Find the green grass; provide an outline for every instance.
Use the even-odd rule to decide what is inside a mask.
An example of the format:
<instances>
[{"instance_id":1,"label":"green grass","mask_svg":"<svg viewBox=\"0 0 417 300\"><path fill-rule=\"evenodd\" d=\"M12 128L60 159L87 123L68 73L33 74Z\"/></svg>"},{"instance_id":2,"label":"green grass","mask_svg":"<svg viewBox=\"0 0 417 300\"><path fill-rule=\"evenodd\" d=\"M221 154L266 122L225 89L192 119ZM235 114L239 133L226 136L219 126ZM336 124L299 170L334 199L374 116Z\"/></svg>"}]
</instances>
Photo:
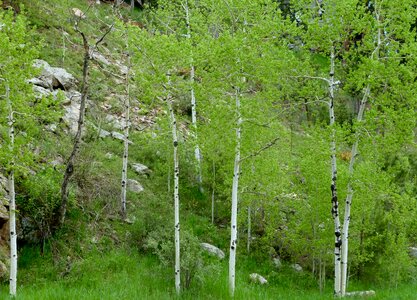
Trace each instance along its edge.
<instances>
[{"instance_id":1,"label":"green grass","mask_svg":"<svg viewBox=\"0 0 417 300\"><path fill-rule=\"evenodd\" d=\"M122 299L230 299L227 283L227 260L221 261L221 268L206 273L201 281L195 281L189 290L183 291L180 297L176 296L172 271L162 267L154 256L133 253L123 250L116 250L105 253L96 251L91 253L85 258L74 261L69 275L63 276L59 269L63 267L58 264L53 265L51 257L47 255L43 257L39 256L34 249L26 249L22 254L17 295L16 299L62 300L67 299L89 300ZM331 288L331 281L327 283L326 289L321 295L314 281L307 273L298 274L284 267L282 271L269 273L269 285L261 286L253 284L248 281L248 275L257 270L261 272L263 268L262 264L258 264L253 260L242 258L238 263L235 299L333 299ZM384 289L374 288L378 295L371 299L414 299L416 286L404 285L394 289ZM0 299L8 299L7 288L5 284L1 289ZM364 289L369 287L357 285L350 290Z\"/></svg>"}]
</instances>

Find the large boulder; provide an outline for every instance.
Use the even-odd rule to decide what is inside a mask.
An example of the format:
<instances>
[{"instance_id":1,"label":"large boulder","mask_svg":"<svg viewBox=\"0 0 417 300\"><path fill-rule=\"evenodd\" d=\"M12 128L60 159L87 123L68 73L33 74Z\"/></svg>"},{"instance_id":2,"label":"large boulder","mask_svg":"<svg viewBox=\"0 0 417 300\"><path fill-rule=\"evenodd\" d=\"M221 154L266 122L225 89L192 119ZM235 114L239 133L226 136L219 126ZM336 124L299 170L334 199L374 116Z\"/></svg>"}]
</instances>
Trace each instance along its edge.
<instances>
[{"instance_id":1,"label":"large boulder","mask_svg":"<svg viewBox=\"0 0 417 300\"><path fill-rule=\"evenodd\" d=\"M215 246L208 243L202 243L200 244L203 249L210 254L216 256L221 259L223 259L225 258L225 254L222 250Z\"/></svg>"},{"instance_id":2,"label":"large boulder","mask_svg":"<svg viewBox=\"0 0 417 300\"><path fill-rule=\"evenodd\" d=\"M70 90L76 87L77 82L74 76L62 68L55 67L51 67L46 61L42 60L35 60L34 66L41 70L41 74L36 78L29 81L34 84L51 90L55 89Z\"/></svg>"}]
</instances>

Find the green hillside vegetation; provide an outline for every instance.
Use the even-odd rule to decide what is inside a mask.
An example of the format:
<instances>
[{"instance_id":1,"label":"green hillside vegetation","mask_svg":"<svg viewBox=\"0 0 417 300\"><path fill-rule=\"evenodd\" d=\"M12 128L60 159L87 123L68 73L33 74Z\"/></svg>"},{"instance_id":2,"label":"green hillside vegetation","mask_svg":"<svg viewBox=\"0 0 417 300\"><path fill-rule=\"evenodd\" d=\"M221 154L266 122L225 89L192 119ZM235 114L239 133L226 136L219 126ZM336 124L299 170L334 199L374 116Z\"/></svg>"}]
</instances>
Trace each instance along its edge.
<instances>
[{"instance_id":1,"label":"green hillside vegetation","mask_svg":"<svg viewBox=\"0 0 417 300\"><path fill-rule=\"evenodd\" d=\"M416 88L417 8L411 0L398 3L356 0L338 1L160 0L130 9L130 3L79 0L21 1L0 1L0 96L0 135L0 180L15 176L18 252L17 299L231 299L228 281L232 206L232 186L237 186L237 239L235 299L334 299L335 285L335 252L341 251L342 270L348 235L347 292L375 290L374 299L414 299L416 290L417 204ZM43 59L52 67L61 67L76 78L76 90L82 93L84 50L81 32L90 45L86 121L69 188L69 201L63 225L58 220L62 205L61 186L75 135L66 117L75 100L69 98L71 90L59 83L41 98L30 80L43 72L31 66L34 59ZM178 146L179 167L179 209L181 244L181 293L175 290L174 191L174 147ZM124 135L127 98L129 102L130 123L127 177L141 184L143 191L127 190L126 217L121 211L122 161L125 143L114 132ZM8 298L9 272L0 268L2 300ZM199 244L210 243L226 253L224 260L210 255ZM7 242L0 241L0 260L9 268ZM179 143L173 142L169 104L176 119ZM258 273L269 281L265 286L250 280L250 274ZM7 99L8 88L15 118L11 124ZM149 167L142 174L133 169L134 162ZM10 135L10 124L14 125L16 137L13 145ZM201 160L196 159L195 150L201 151ZM8 237L6 225L0 238ZM340 227L334 226L340 215Z\"/></svg>"}]
</instances>

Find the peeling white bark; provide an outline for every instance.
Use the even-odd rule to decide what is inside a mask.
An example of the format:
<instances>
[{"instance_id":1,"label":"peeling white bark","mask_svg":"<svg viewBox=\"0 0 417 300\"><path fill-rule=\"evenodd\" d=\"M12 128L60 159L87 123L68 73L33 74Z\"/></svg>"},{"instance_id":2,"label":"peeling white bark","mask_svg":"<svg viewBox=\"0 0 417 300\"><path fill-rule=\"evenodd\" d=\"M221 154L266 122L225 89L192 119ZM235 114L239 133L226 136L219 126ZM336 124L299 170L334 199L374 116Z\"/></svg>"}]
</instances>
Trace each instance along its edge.
<instances>
[{"instance_id":1,"label":"peeling white bark","mask_svg":"<svg viewBox=\"0 0 417 300\"><path fill-rule=\"evenodd\" d=\"M10 238L10 287L10 295L14 297L16 295L17 277L17 244L16 221L15 192L14 173L14 161L12 158L11 165L11 169L9 173L8 179L9 191L9 222L10 230L9 228ZM9 111L8 121L9 133L9 149L13 156L14 148L14 124L13 109L12 104L10 98L10 89L8 84L6 82L6 99Z\"/></svg>"},{"instance_id":2,"label":"peeling white bark","mask_svg":"<svg viewBox=\"0 0 417 300\"><path fill-rule=\"evenodd\" d=\"M124 106L125 104L125 113L124 136L124 144L123 163L122 168L121 191L121 215L124 220L127 216L126 201L127 179L128 156L129 144L130 115L130 86L129 82L130 70L131 65L130 64L130 55L128 58L128 68L126 74L125 80L126 88L126 96Z\"/></svg>"},{"instance_id":3,"label":"peeling white bark","mask_svg":"<svg viewBox=\"0 0 417 300\"><path fill-rule=\"evenodd\" d=\"M358 154L359 134L356 130L355 136L355 140L351 150L351 157L349 165L349 180L347 190L347 194L345 202L345 207L344 220L342 234L342 252L341 263L342 267L341 272L341 296L345 296L353 293L346 293L348 276L347 272L348 262L348 249L349 237L350 215L353 194L352 179L353 181L354 165ZM379 60L379 53L382 43L381 38L382 34L379 10L376 5L375 16L378 24L377 39L377 44L371 55L371 59ZM364 110L370 94L370 86L369 84L365 87L363 96L360 105L357 117L357 124L361 123L363 118Z\"/></svg>"},{"instance_id":4,"label":"peeling white bark","mask_svg":"<svg viewBox=\"0 0 417 300\"><path fill-rule=\"evenodd\" d=\"M231 219L231 233L230 246L229 269L229 284L230 294L234 297L235 285L235 270L236 258L237 236L237 216L238 194L238 190L240 167L240 155L241 133L241 126L242 120L240 110L240 105L239 90L240 89L236 88L236 111L237 115L236 134L236 141L235 156L234 169L232 189L232 196Z\"/></svg>"},{"instance_id":5,"label":"peeling white bark","mask_svg":"<svg viewBox=\"0 0 417 300\"><path fill-rule=\"evenodd\" d=\"M167 103L170 114L171 123L172 131L173 147L174 173L174 215L175 247L175 285L177 294L181 293L180 292L180 231L179 208L179 170L178 147L177 124L172 104L172 99L168 91L167 99ZM168 87L170 84L170 78L168 74Z\"/></svg>"},{"instance_id":6,"label":"peeling white bark","mask_svg":"<svg viewBox=\"0 0 417 300\"><path fill-rule=\"evenodd\" d=\"M341 273L341 295L344 296L346 292L347 282L347 276L348 254L348 244L350 217L350 212L353 195L352 180L353 175L354 171L354 167L355 161L358 153L359 135L356 131L355 141L352 147L351 152L351 157L349 165L349 173L350 179L348 183L346 200L345 201L345 208L343 228L342 235L342 253L341 264L342 268ZM370 90L369 84L364 90L364 94L362 99L357 117L357 122L358 124L362 122L365 107L369 96Z\"/></svg>"},{"instance_id":7,"label":"peeling white bark","mask_svg":"<svg viewBox=\"0 0 417 300\"><path fill-rule=\"evenodd\" d=\"M335 98L334 95L335 83L334 76L335 60L334 49L332 46L331 53L331 63L329 77L330 75L329 84L329 92L330 96L329 105L329 113L331 132L331 165L332 169L331 180L332 206L332 214L334 222L334 232L335 238L334 259L335 270L334 287L334 295L340 295L341 291L341 283L340 279L341 273L341 228L339 214L339 204L337 196L337 173L336 150L336 131L334 126L335 122L334 103Z\"/></svg>"}]
</instances>

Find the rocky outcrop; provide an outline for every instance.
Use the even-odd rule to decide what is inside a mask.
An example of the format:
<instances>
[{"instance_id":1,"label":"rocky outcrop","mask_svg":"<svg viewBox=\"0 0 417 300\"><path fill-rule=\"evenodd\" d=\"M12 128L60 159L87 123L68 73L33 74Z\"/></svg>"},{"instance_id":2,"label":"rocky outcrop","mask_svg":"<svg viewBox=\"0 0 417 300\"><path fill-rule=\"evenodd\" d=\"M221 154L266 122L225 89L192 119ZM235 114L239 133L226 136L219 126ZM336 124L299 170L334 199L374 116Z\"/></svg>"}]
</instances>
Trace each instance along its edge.
<instances>
[{"instance_id":1,"label":"rocky outcrop","mask_svg":"<svg viewBox=\"0 0 417 300\"><path fill-rule=\"evenodd\" d=\"M37 86L43 87L52 91L56 89L61 89L67 91L77 88L76 87L77 82L74 76L66 71L65 69L56 67L51 67L46 61L42 60L34 60L34 67L39 68L41 72L39 76L28 81Z\"/></svg>"}]
</instances>

